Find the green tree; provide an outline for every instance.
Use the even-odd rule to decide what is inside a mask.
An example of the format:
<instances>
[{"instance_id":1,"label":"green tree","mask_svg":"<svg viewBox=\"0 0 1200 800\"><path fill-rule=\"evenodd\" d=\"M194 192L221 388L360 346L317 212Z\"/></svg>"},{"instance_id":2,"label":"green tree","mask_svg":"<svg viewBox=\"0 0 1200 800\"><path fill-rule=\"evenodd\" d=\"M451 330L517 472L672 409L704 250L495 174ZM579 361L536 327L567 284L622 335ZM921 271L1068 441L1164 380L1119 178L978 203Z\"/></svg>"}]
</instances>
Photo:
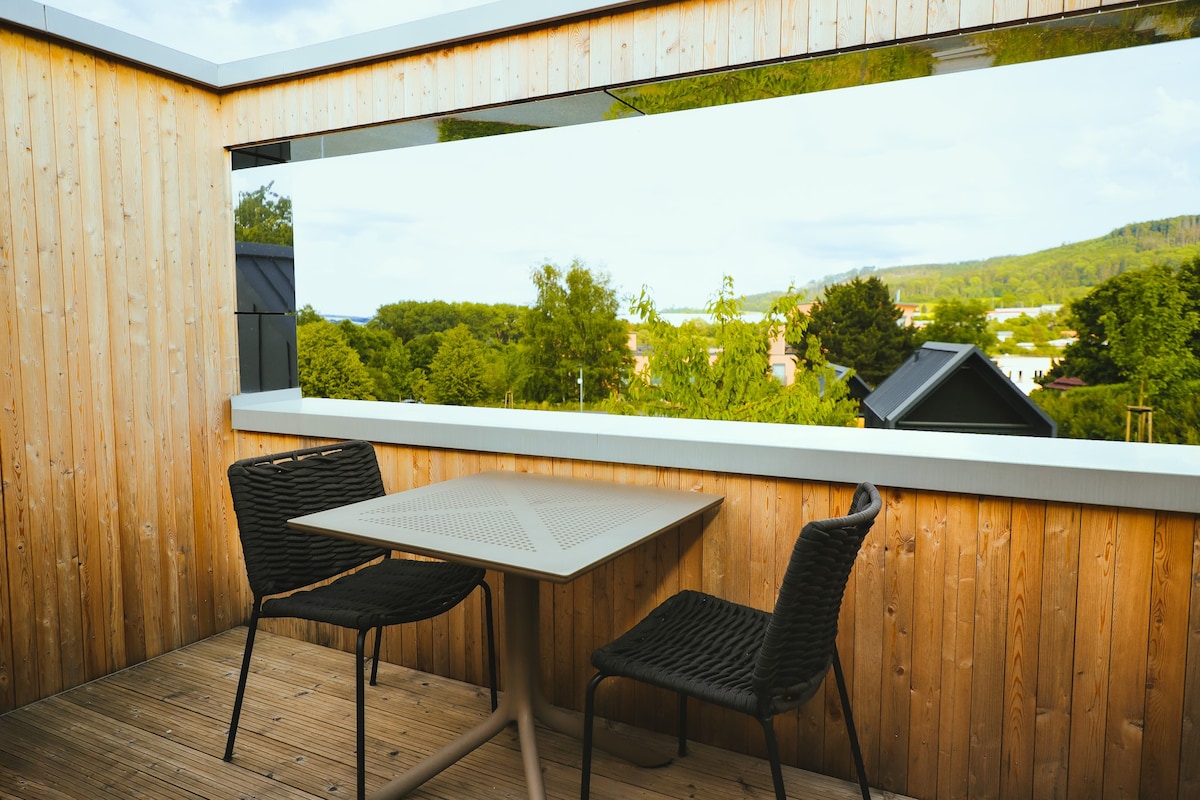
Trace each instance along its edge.
<instances>
[{"instance_id":1,"label":"green tree","mask_svg":"<svg viewBox=\"0 0 1200 800\"><path fill-rule=\"evenodd\" d=\"M1175 270L1165 264L1138 272L1136 279L1126 283L1118 305L1109 308L1100 318L1112 360L1123 378L1137 387L1139 404L1147 397L1154 398L1180 388L1184 381L1196 376L1200 366L1196 355L1189 347L1200 324L1200 314L1189 306L1189 297L1180 284Z\"/></svg>"},{"instance_id":2,"label":"green tree","mask_svg":"<svg viewBox=\"0 0 1200 800\"><path fill-rule=\"evenodd\" d=\"M979 300L965 300L952 298L940 302L934 310L932 323L919 330L920 341L971 344L988 353L995 349L997 342L997 337L989 328L987 317L989 307L986 302Z\"/></svg>"},{"instance_id":3,"label":"green tree","mask_svg":"<svg viewBox=\"0 0 1200 800\"><path fill-rule=\"evenodd\" d=\"M893 372L911 352L914 346L912 329L900 324L903 312L893 303L889 288L878 277L856 278L848 282L825 287L824 299L815 303L810 311L806 335L817 337L825 359L833 363L853 368L862 379L872 385L876 385ZM794 328L788 328L788 342L793 348L800 349L805 345L801 333Z\"/></svg>"},{"instance_id":4,"label":"green tree","mask_svg":"<svg viewBox=\"0 0 1200 800\"><path fill-rule=\"evenodd\" d=\"M520 386L524 399L539 402L566 403L579 396L578 371L582 367L584 396L595 401L618 394L632 364L632 356L628 348L627 325L618 315L618 299L607 275L590 271L577 260L565 271L549 263L533 270L531 277L537 289L537 301L524 313Z\"/></svg>"},{"instance_id":5,"label":"green tree","mask_svg":"<svg viewBox=\"0 0 1200 800\"><path fill-rule=\"evenodd\" d=\"M353 348L349 345L336 325L324 320L297 326L297 346L299 378L303 396L374 400L371 378Z\"/></svg>"},{"instance_id":6,"label":"green tree","mask_svg":"<svg viewBox=\"0 0 1200 800\"><path fill-rule=\"evenodd\" d=\"M486 367L479 342L464 323L444 333L441 345L431 363L428 378L429 384L426 397L431 402L447 405L469 406L478 404L485 394Z\"/></svg>"},{"instance_id":7,"label":"green tree","mask_svg":"<svg viewBox=\"0 0 1200 800\"><path fill-rule=\"evenodd\" d=\"M272 191L273 181L251 192L239 192L239 200L234 212L235 241L293 246L292 206L291 200Z\"/></svg>"},{"instance_id":8,"label":"green tree","mask_svg":"<svg viewBox=\"0 0 1200 800\"><path fill-rule=\"evenodd\" d=\"M744 302L733 294L733 280L726 275L717 297L706 308L715 321L716 356L710 354L709 339L694 326L675 327L661 317L644 291L633 307L650 336L651 348L647 369L631 379L626 402L609 404L616 411L676 417L802 424L847 425L856 417L856 404L847 397L846 387L823 360L814 338L802 336L807 319L797 311L797 297L789 292L779 298L758 323L743 320ZM788 327L792 338L804 340L807 350L804 361L797 365L794 382L786 387L772 376L769 359L770 342Z\"/></svg>"}]
</instances>

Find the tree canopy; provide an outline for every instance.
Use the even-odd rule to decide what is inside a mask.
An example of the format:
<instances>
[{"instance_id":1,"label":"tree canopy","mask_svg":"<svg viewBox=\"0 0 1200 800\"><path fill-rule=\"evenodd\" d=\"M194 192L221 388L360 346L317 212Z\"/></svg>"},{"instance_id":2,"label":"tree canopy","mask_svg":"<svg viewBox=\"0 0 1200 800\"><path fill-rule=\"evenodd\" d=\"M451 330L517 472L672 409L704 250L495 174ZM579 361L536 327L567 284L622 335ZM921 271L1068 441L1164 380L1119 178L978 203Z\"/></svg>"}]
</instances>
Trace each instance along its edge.
<instances>
[{"instance_id":1,"label":"tree canopy","mask_svg":"<svg viewBox=\"0 0 1200 800\"><path fill-rule=\"evenodd\" d=\"M988 353L997 345L997 336L989 330L987 315L989 308L988 304L980 300L966 300L951 298L938 303L934 310L932 321L919 331L920 341L971 344Z\"/></svg>"},{"instance_id":2,"label":"tree canopy","mask_svg":"<svg viewBox=\"0 0 1200 800\"><path fill-rule=\"evenodd\" d=\"M810 311L806 335L817 337L826 361L853 368L867 384L876 385L893 372L914 348L913 329L899 324L903 313L892 300L889 288L878 278L873 276L825 287L824 299L814 304ZM798 349L803 347L804 342L800 331L790 326L787 335L789 344Z\"/></svg>"},{"instance_id":3,"label":"tree canopy","mask_svg":"<svg viewBox=\"0 0 1200 800\"><path fill-rule=\"evenodd\" d=\"M349 345L336 325L324 320L320 320L297 326L298 371L302 395L312 397L375 400L371 378L355 350Z\"/></svg>"},{"instance_id":4,"label":"tree canopy","mask_svg":"<svg viewBox=\"0 0 1200 800\"><path fill-rule=\"evenodd\" d=\"M239 192L239 200L234 212L234 223L235 241L293 246L292 204L290 199L272 191L273 181L251 192Z\"/></svg>"},{"instance_id":5,"label":"tree canopy","mask_svg":"<svg viewBox=\"0 0 1200 800\"><path fill-rule=\"evenodd\" d=\"M855 419L857 405L847 397L846 385L823 360L814 340L803 337L806 318L797 312L797 296L787 292L757 323L742 319L743 301L734 295L732 278L726 276L719 292L706 309L714 319L713 338L715 353L710 351L709 338L692 326L674 326L662 318L644 290L633 308L651 339L647 368L631 379L626 399L609 407L622 412L689 418L845 426ZM797 366L793 383L786 386L773 376L769 359L771 341L783 334L786 326L792 336L805 342L806 356Z\"/></svg>"},{"instance_id":6,"label":"tree canopy","mask_svg":"<svg viewBox=\"0 0 1200 800\"><path fill-rule=\"evenodd\" d=\"M531 401L564 403L578 395L577 372L583 370L583 389L586 397L598 400L617 394L622 388L633 360L628 345L628 325L618 316L618 299L607 274L593 272L575 260L566 271L552 264L543 265L532 272L531 277L537 289L537 301L526 310L522 318L524 337L521 342L522 372L519 380L522 396Z\"/></svg>"}]
</instances>

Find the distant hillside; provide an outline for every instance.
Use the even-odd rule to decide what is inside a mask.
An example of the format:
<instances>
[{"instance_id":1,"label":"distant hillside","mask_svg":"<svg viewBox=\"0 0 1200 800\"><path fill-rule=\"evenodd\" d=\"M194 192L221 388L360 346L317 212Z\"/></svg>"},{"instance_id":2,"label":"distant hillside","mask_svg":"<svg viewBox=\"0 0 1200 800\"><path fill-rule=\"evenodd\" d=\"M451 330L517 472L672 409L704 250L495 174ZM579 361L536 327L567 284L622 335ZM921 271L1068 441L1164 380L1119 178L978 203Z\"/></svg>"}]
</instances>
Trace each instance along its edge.
<instances>
[{"instance_id":1,"label":"distant hillside","mask_svg":"<svg viewBox=\"0 0 1200 800\"><path fill-rule=\"evenodd\" d=\"M898 292L903 303L932 303L945 298L988 299L996 307L1019 307L1068 302L1087 293L1091 288L1116 274L1158 263L1177 264L1200 255L1200 215L1187 215L1167 219L1129 224L1101 237L1024 255L998 256L984 260L947 264L915 265L881 269L868 268L824 277L802 288L810 298L818 296L825 286L848 281L856 277L874 275L886 283L894 296ZM747 296L746 307L748 311L765 311L780 292Z\"/></svg>"},{"instance_id":2,"label":"distant hillside","mask_svg":"<svg viewBox=\"0 0 1200 800\"><path fill-rule=\"evenodd\" d=\"M865 274L875 275L885 282L893 293L899 292L902 302L927 303L947 298L990 299L995 306L1033 306L1051 303L1063 303L1086 294L1092 287L1121 272L1143 268L1156 263L1176 264L1200 255L1200 214L1126 225L1101 237L1024 255L994 257L985 260L951 264L906 266L828 277L806 288L814 294L825 286Z\"/></svg>"}]
</instances>

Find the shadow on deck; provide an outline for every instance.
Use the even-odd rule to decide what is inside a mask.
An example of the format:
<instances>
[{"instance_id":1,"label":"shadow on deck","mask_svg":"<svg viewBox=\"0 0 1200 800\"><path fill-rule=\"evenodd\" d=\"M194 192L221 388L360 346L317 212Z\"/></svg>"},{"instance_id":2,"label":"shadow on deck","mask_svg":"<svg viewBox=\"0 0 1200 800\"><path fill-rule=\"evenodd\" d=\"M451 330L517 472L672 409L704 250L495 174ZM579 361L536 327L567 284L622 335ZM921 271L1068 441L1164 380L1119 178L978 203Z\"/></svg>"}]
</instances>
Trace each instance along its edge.
<instances>
[{"instance_id":1,"label":"shadow on deck","mask_svg":"<svg viewBox=\"0 0 1200 800\"><path fill-rule=\"evenodd\" d=\"M240 627L0 717L0 798L69 798L346 798L354 795L354 720L352 655L261 631L233 763L221 760L245 633ZM487 714L487 691L475 686L381 662L378 686L367 689L367 792L374 791ZM769 768L763 760L691 743L689 756L661 769L641 769L597 752L592 794L597 800L772 797ZM418 799L519 798L526 796L515 728L510 728L410 796ZM563 800L579 796L580 743L543 728L539 740L548 798ZM852 800L859 797L855 784L785 767L789 796L828 800ZM663 747L668 737L618 725L621 734ZM875 799L900 796L874 789Z\"/></svg>"}]
</instances>

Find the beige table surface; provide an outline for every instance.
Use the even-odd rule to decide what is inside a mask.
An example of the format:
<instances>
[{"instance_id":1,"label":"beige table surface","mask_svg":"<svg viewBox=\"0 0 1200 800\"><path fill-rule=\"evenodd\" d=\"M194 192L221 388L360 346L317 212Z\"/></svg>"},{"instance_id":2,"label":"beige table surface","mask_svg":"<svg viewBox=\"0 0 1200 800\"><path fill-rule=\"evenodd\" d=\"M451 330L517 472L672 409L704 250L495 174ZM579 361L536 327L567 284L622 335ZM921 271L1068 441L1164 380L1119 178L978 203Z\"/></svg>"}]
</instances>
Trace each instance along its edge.
<instances>
[{"instance_id":1,"label":"beige table surface","mask_svg":"<svg viewBox=\"0 0 1200 800\"><path fill-rule=\"evenodd\" d=\"M498 708L490 717L371 796L378 799L402 797L496 735L510 722L517 722L530 800L542 800L545 796L535 734L535 720L559 731L580 735L579 719L552 706L537 687L539 599L538 581L567 582L651 538L717 506L724 500L720 495L508 471L492 471L453 479L293 519L290 524L300 529L499 571L504 579L505 690ZM621 751L620 741L597 743L639 764L645 754Z\"/></svg>"}]
</instances>

